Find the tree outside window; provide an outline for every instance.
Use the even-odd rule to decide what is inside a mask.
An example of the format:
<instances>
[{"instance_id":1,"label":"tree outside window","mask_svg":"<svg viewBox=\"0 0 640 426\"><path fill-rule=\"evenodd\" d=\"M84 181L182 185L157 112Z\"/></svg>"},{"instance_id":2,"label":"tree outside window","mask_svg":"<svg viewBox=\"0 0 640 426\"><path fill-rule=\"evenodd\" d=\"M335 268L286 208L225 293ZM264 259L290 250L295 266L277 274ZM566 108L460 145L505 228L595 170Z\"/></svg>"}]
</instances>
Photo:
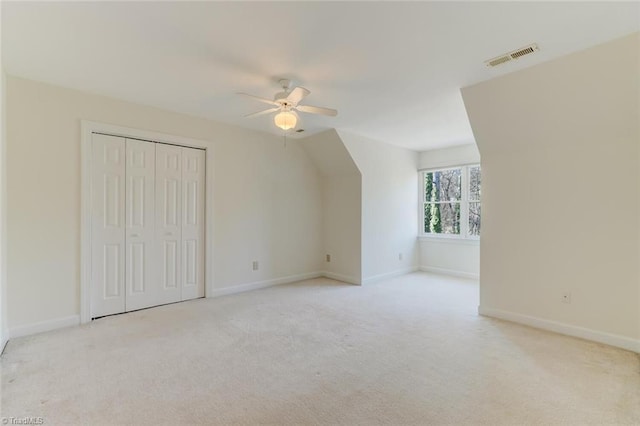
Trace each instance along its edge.
<instances>
[{"instance_id":1,"label":"tree outside window","mask_svg":"<svg viewBox=\"0 0 640 426\"><path fill-rule=\"evenodd\" d=\"M480 197L481 179L480 166L467 166L454 168L422 172L424 191L423 204L424 208L423 215L424 219L423 228L424 234L437 234L466 237L467 236L480 236Z\"/></svg>"}]
</instances>

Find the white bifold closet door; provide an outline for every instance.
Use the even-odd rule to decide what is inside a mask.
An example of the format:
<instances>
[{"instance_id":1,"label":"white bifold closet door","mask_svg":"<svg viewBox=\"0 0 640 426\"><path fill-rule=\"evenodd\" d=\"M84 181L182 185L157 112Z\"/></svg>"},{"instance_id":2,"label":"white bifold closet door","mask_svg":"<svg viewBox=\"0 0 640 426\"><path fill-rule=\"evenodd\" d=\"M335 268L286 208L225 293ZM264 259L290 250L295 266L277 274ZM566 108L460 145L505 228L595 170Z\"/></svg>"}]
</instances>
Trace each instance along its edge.
<instances>
[{"instance_id":1,"label":"white bifold closet door","mask_svg":"<svg viewBox=\"0 0 640 426\"><path fill-rule=\"evenodd\" d=\"M123 138L94 134L92 140L92 180L91 185L92 197L91 246L92 316L95 317L125 311L124 281L125 277L125 232L125 142Z\"/></svg>"},{"instance_id":2,"label":"white bifold closet door","mask_svg":"<svg viewBox=\"0 0 640 426\"><path fill-rule=\"evenodd\" d=\"M92 317L124 312L204 296L204 239L205 155L203 150L103 135L93 134L92 197Z\"/></svg>"},{"instance_id":3,"label":"white bifold closet door","mask_svg":"<svg viewBox=\"0 0 640 426\"><path fill-rule=\"evenodd\" d=\"M125 266L125 279L126 285L125 310L129 311L157 305L158 301L157 289L158 271L154 264L155 236L154 212L155 186L155 162L156 144L143 141L126 139L126 203L125 208L126 214L125 251L126 255Z\"/></svg>"},{"instance_id":4,"label":"white bifold closet door","mask_svg":"<svg viewBox=\"0 0 640 426\"><path fill-rule=\"evenodd\" d=\"M169 145L158 145L156 152L156 203L155 213L156 219L157 265L159 272L159 299L161 304L181 301L181 287L180 283L181 271L181 217L182 213L181 204L182 174L181 147Z\"/></svg>"},{"instance_id":5,"label":"white bifold closet door","mask_svg":"<svg viewBox=\"0 0 640 426\"><path fill-rule=\"evenodd\" d=\"M182 300L204 297L204 224L205 174L205 154L204 150L182 148L182 249Z\"/></svg>"}]
</instances>

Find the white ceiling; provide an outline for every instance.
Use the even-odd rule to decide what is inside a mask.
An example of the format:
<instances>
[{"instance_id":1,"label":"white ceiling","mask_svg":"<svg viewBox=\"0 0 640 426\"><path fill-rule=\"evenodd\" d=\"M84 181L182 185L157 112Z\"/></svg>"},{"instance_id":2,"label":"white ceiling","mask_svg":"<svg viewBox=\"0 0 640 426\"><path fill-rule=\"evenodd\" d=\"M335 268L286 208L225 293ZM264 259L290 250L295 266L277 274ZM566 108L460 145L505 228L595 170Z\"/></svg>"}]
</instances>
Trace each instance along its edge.
<instances>
[{"instance_id":1,"label":"white ceiling","mask_svg":"<svg viewBox=\"0 0 640 426\"><path fill-rule=\"evenodd\" d=\"M312 91L303 103L339 109L336 118L301 114L306 136L328 128L342 129L377 140L417 150L469 143L473 140L459 88L640 30L640 3L584 2L555 3L481 2L165 2L39 3L2 1L2 62L8 74L101 94L272 133L278 133L269 116L242 118L246 114L269 107L234 94L241 91L271 98L278 90L278 78L290 78ZM483 61L534 42L540 44L540 52L496 69L485 68Z\"/></svg>"}]
</instances>

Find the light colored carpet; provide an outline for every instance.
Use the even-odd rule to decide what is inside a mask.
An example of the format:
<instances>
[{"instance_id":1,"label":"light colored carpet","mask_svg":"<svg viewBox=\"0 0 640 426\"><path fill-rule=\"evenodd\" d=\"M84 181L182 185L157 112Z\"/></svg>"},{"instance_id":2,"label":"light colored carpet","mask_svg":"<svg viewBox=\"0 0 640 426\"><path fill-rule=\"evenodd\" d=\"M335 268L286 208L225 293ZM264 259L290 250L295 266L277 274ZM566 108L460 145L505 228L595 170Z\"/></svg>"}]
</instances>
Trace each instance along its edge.
<instances>
[{"instance_id":1,"label":"light colored carpet","mask_svg":"<svg viewBox=\"0 0 640 426\"><path fill-rule=\"evenodd\" d=\"M417 273L363 287L350 286L323 278L215 299L203 299L96 320L92 324L9 341L2 363L2 417L43 416L46 424L166 424L189 423L224 424L338 424L361 425L390 424L584 425L589 424L640 424L640 362L638 354L476 315L478 285L471 281Z\"/></svg>"}]
</instances>

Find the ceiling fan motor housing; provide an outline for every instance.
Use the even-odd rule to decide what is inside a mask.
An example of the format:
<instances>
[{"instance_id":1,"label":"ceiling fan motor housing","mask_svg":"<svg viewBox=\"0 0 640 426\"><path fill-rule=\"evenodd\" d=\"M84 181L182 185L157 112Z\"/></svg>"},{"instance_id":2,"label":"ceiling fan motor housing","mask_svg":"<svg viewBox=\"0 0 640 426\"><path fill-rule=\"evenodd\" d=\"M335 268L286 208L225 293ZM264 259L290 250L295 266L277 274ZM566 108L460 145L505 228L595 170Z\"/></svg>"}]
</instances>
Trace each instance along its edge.
<instances>
[{"instance_id":1,"label":"ceiling fan motor housing","mask_svg":"<svg viewBox=\"0 0 640 426\"><path fill-rule=\"evenodd\" d=\"M289 94L290 94L290 90L291 82L289 79L280 79L279 82L283 90L282 92L277 93L274 97L274 101L285 104L281 101L285 101Z\"/></svg>"},{"instance_id":2,"label":"ceiling fan motor housing","mask_svg":"<svg viewBox=\"0 0 640 426\"><path fill-rule=\"evenodd\" d=\"M274 101L281 103L287 102L286 101L286 99L289 93L287 92L278 92L274 97Z\"/></svg>"},{"instance_id":3,"label":"ceiling fan motor housing","mask_svg":"<svg viewBox=\"0 0 640 426\"><path fill-rule=\"evenodd\" d=\"M272 100L244 93L239 93L264 103L270 104L272 108L247 115L247 117L255 116L279 111L275 117L276 125L284 130L295 127L297 115L295 111L332 116L337 115L337 111L332 109L299 104L303 98L310 94L309 90L301 86L291 88L291 80L283 79L279 81L282 87L282 92L277 93ZM288 119L286 123L282 122L286 116Z\"/></svg>"}]
</instances>

